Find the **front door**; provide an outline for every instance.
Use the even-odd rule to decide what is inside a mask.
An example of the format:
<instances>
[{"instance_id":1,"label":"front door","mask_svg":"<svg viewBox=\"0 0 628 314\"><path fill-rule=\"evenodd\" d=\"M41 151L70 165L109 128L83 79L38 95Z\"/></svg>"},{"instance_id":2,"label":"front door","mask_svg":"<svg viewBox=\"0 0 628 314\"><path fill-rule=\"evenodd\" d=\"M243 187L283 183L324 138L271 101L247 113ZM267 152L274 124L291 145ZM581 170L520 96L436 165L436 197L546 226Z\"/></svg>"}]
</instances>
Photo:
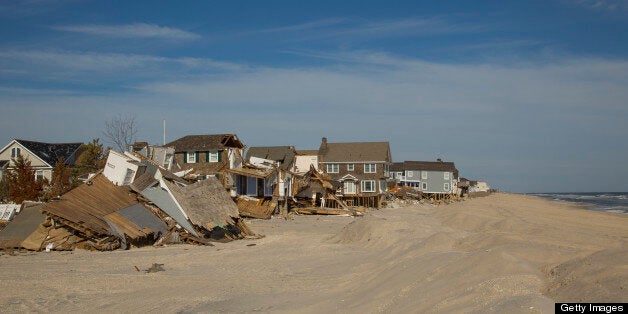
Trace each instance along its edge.
<instances>
[{"instance_id":1,"label":"front door","mask_svg":"<svg viewBox=\"0 0 628 314\"><path fill-rule=\"evenodd\" d=\"M356 193L356 186L355 181L348 180L343 182L343 194L346 195L355 195Z\"/></svg>"}]
</instances>

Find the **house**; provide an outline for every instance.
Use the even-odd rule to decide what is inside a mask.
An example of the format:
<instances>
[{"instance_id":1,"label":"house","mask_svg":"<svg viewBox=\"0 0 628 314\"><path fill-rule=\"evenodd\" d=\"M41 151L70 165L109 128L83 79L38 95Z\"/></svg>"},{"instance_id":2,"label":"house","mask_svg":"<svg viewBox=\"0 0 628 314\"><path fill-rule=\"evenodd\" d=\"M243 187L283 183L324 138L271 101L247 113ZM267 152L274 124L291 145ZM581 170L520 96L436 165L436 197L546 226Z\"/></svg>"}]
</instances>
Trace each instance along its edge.
<instances>
[{"instance_id":1,"label":"house","mask_svg":"<svg viewBox=\"0 0 628 314\"><path fill-rule=\"evenodd\" d=\"M10 143L0 150L0 180L4 175L4 171L12 169L12 159L17 158L20 154L31 162L31 166L35 172L36 179L44 179L51 180L53 169L58 160L62 160L67 166L74 166L76 158L78 157L82 143L47 143L17 139L13 139Z\"/></svg>"},{"instance_id":2,"label":"house","mask_svg":"<svg viewBox=\"0 0 628 314\"><path fill-rule=\"evenodd\" d=\"M427 161L407 161L395 163L391 166L390 178L394 179L398 185L413 187L425 194L455 194L457 189L458 172L453 162L444 162L439 159L435 162Z\"/></svg>"},{"instance_id":3,"label":"house","mask_svg":"<svg viewBox=\"0 0 628 314\"><path fill-rule=\"evenodd\" d=\"M318 172L318 150L296 150L295 159L295 172L300 174L304 174L309 171L311 166L314 166Z\"/></svg>"},{"instance_id":4,"label":"house","mask_svg":"<svg viewBox=\"0 0 628 314\"><path fill-rule=\"evenodd\" d=\"M141 163L141 159L128 152L120 153L112 149L109 152L103 172L103 175L113 183L118 186L129 185L135 180L135 178L142 174L146 166Z\"/></svg>"},{"instance_id":5,"label":"house","mask_svg":"<svg viewBox=\"0 0 628 314\"><path fill-rule=\"evenodd\" d=\"M275 196L279 197L292 196L292 184L294 169L295 171L296 152L295 148L291 146L271 146L267 147L250 147L247 151L246 156L246 160L249 164L258 168L268 170L273 169L277 170L269 173L272 175L265 177L264 184L265 196ZM245 182L241 179L235 178L237 183Z\"/></svg>"},{"instance_id":6,"label":"house","mask_svg":"<svg viewBox=\"0 0 628 314\"><path fill-rule=\"evenodd\" d=\"M387 189L386 181L389 175L389 168L392 163L390 147L388 142L358 142L330 143L323 137L318 153L319 169L328 174L332 181L336 181L342 184L337 193L349 206L353 205L371 207L379 207L384 198L384 194Z\"/></svg>"},{"instance_id":7,"label":"house","mask_svg":"<svg viewBox=\"0 0 628 314\"><path fill-rule=\"evenodd\" d=\"M210 177L219 177L227 169L234 169L242 166L243 152L245 146L238 138L236 134L215 134L211 135L188 135L164 145L164 147L174 147L174 157L173 164L170 170L174 172L179 172L185 170L190 170L187 176L198 179L202 179ZM220 178L225 186L233 185L231 179Z\"/></svg>"}]
</instances>

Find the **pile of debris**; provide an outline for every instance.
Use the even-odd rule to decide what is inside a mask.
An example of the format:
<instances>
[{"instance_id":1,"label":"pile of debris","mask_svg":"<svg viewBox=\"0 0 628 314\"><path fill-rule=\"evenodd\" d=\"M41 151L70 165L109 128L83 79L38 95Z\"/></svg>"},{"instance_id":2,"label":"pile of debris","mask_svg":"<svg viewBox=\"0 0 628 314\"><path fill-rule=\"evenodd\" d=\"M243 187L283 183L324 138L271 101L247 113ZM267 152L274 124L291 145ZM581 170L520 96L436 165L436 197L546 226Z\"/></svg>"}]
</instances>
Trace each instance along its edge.
<instances>
[{"instance_id":1,"label":"pile of debris","mask_svg":"<svg viewBox=\"0 0 628 314\"><path fill-rule=\"evenodd\" d=\"M190 243L210 246L212 241L241 239L247 237L258 237L242 222L236 205L220 182L213 177L194 183L189 182L147 160L125 153L128 158L109 168L124 172L129 184L121 186L115 185L109 177L115 177L117 173L109 172L98 173L81 185L49 203L26 206L0 234L0 249L55 250L72 250L77 248L102 251L128 248L132 246L159 245L174 243ZM128 168L141 169L142 173L129 172ZM137 175L128 180L128 173Z\"/></svg>"},{"instance_id":2,"label":"pile of debris","mask_svg":"<svg viewBox=\"0 0 628 314\"><path fill-rule=\"evenodd\" d=\"M335 215L362 216L365 210L363 207L350 207L346 205L344 201L340 199L335 195L339 187L339 182L333 181L324 174L319 173L312 165L309 171L295 180L293 189L297 191L294 204L296 208L292 210L300 214Z\"/></svg>"}]
</instances>

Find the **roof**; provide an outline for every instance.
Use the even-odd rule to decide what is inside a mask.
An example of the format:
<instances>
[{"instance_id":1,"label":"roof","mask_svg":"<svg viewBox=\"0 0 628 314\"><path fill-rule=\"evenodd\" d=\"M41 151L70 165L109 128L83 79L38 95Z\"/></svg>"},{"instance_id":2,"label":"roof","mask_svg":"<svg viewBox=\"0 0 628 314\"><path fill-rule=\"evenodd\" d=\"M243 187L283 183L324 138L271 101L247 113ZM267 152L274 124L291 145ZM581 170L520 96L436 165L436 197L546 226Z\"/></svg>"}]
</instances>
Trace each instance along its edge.
<instances>
[{"instance_id":1,"label":"roof","mask_svg":"<svg viewBox=\"0 0 628 314\"><path fill-rule=\"evenodd\" d=\"M102 174L98 174L88 183L83 184L61 196L60 200L51 202L46 204L42 207L42 212L87 235L93 234L108 235L110 230L108 225L103 217L118 210L138 203L135 196L131 194L129 190L123 187L116 186L112 183Z\"/></svg>"},{"instance_id":2,"label":"roof","mask_svg":"<svg viewBox=\"0 0 628 314\"><path fill-rule=\"evenodd\" d=\"M19 143L31 152L40 158L45 162L51 166L53 166L56 164L57 160L61 159L65 162L68 162L68 159L80 148L83 143L48 143L24 140L18 139L14 140Z\"/></svg>"},{"instance_id":3,"label":"roof","mask_svg":"<svg viewBox=\"0 0 628 314\"><path fill-rule=\"evenodd\" d=\"M326 143L327 149L325 149L323 143L319 149L319 154L322 158L321 162L373 162L377 161L386 162L392 162L389 144L389 142L347 142L345 143Z\"/></svg>"},{"instance_id":4,"label":"roof","mask_svg":"<svg viewBox=\"0 0 628 314\"><path fill-rule=\"evenodd\" d=\"M299 156L308 155L318 155L318 150L296 150L296 155L301 155Z\"/></svg>"},{"instance_id":5,"label":"roof","mask_svg":"<svg viewBox=\"0 0 628 314\"><path fill-rule=\"evenodd\" d=\"M404 163L402 162L394 162L390 167L390 171L393 172L404 171Z\"/></svg>"},{"instance_id":6,"label":"roof","mask_svg":"<svg viewBox=\"0 0 628 314\"><path fill-rule=\"evenodd\" d=\"M165 183L172 194L188 216L190 221L195 225L203 227L208 230L218 227L222 227L235 224L234 218L239 218L239 213L236 205L220 182L214 178L209 178L187 186L181 187L166 181Z\"/></svg>"},{"instance_id":7,"label":"roof","mask_svg":"<svg viewBox=\"0 0 628 314\"><path fill-rule=\"evenodd\" d=\"M9 160L0 160L0 168L4 168L9 164Z\"/></svg>"},{"instance_id":8,"label":"roof","mask_svg":"<svg viewBox=\"0 0 628 314\"><path fill-rule=\"evenodd\" d=\"M411 170L434 171L450 171L452 172L457 171L453 162L446 162L438 161L434 162L428 161L404 161L403 164L404 170Z\"/></svg>"},{"instance_id":9,"label":"roof","mask_svg":"<svg viewBox=\"0 0 628 314\"><path fill-rule=\"evenodd\" d=\"M400 170L396 169L398 163L393 164L393 167L391 167L391 171L413 170L424 171L436 171L451 172L454 174L454 178L458 178L458 171L455 166L454 162L450 162L436 161L435 162L429 161L403 161L403 168Z\"/></svg>"},{"instance_id":10,"label":"roof","mask_svg":"<svg viewBox=\"0 0 628 314\"><path fill-rule=\"evenodd\" d=\"M105 216L106 220L115 225L114 229L125 235L132 239L136 239L143 238L151 234L155 236L158 234L165 235L167 231L166 226L160 219L142 205L140 203L124 208Z\"/></svg>"},{"instance_id":11,"label":"roof","mask_svg":"<svg viewBox=\"0 0 628 314\"><path fill-rule=\"evenodd\" d=\"M176 152L189 151L194 151L217 150L224 149L228 147L243 148L246 146L236 137L238 136L234 134L215 134L211 135L191 135L185 136L169 143L163 146L169 146L174 147Z\"/></svg>"},{"instance_id":12,"label":"roof","mask_svg":"<svg viewBox=\"0 0 628 314\"><path fill-rule=\"evenodd\" d=\"M246 160L250 160L251 157L255 157L281 162L280 168L285 170L290 168L294 162L295 158L295 151L293 147L289 146L269 146L267 147L250 147L246 154Z\"/></svg>"}]
</instances>

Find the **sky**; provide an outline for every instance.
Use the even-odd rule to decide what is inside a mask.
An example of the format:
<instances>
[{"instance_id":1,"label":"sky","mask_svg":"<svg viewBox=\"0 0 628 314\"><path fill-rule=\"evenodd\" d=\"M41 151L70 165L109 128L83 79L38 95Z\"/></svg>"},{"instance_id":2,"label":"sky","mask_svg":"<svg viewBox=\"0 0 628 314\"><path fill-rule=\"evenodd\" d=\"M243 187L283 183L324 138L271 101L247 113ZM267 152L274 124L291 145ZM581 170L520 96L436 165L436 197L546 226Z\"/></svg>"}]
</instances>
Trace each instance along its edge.
<instances>
[{"instance_id":1,"label":"sky","mask_svg":"<svg viewBox=\"0 0 628 314\"><path fill-rule=\"evenodd\" d=\"M0 146L15 138L49 142L86 142L103 137L105 122L117 116L136 116L139 140L161 144L165 118L167 142L189 134L236 133L247 146L293 145L298 149L317 149L323 136L330 142L389 141L394 161L442 159L455 162L462 177L488 181L492 187L514 192L567 192L628 191L628 0L458 1L154 1L0 0Z\"/></svg>"}]
</instances>

